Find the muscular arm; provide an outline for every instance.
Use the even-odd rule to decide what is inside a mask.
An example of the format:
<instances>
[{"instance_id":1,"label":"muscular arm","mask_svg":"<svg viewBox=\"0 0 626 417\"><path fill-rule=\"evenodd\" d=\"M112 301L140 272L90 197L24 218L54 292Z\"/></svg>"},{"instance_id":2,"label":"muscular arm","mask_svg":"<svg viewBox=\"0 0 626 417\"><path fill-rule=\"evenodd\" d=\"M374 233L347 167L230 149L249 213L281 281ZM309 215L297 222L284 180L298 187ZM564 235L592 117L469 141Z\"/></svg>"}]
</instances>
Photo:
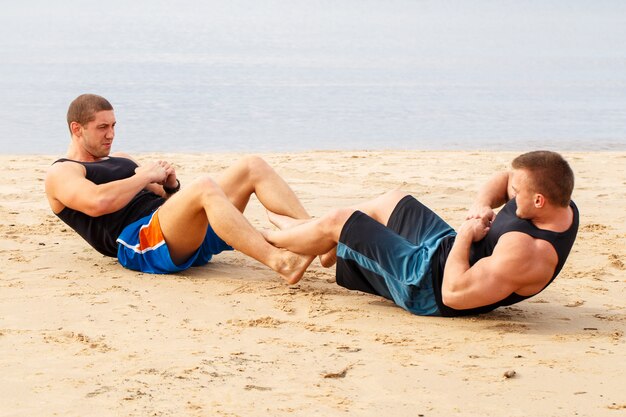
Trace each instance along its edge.
<instances>
[{"instance_id":1,"label":"muscular arm","mask_svg":"<svg viewBox=\"0 0 626 417\"><path fill-rule=\"evenodd\" d=\"M85 177L85 169L81 165L71 162L62 162L53 165L48 172L45 182L46 193L51 207L56 214L66 206L94 217L114 212L128 204L137 193L151 183L164 181L166 177L165 170L156 163L150 164L137 168L136 174L128 178L99 185L94 184Z\"/></svg>"},{"instance_id":2,"label":"muscular arm","mask_svg":"<svg viewBox=\"0 0 626 417\"><path fill-rule=\"evenodd\" d=\"M501 237L491 256L481 259L470 268L469 261L470 245L480 234L480 226L469 224L471 222L483 223L476 218L465 223L461 228L446 263L442 287L442 298L445 305L457 309L465 309L489 305L505 298L514 292L523 295L531 295L537 293L547 284L553 273L557 262L556 253L547 242L533 238L523 233L509 232Z\"/></svg>"},{"instance_id":3,"label":"muscular arm","mask_svg":"<svg viewBox=\"0 0 626 417\"><path fill-rule=\"evenodd\" d=\"M467 216L466 221L460 228L446 263L442 287L442 296L444 304L455 309L465 309L488 305L501 300L515 292L521 295L531 295L541 290L550 279L558 260L554 249L546 242L522 233L510 232L500 238L491 256L481 259L470 268L469 260L471 244L485 237L495 216L493 209L505 204L514 194L511 184L511 172L502 172L493 176L481 187Z\"/></svg>"},{"instance_id":4,"label":"muscular arm","mask_svg":"<svg viewBox=\"0 0 626 417\"><path fill-rule=\"evenodd\" d=\"M507 202L512 197L513 193L511 188L510 181L511 173L507 171L495 174L486 182L481 186L467 215L466 219L477 218L485 219L492 221L495 216L493 209L501 206Z\"/></svg>"}]
</instances>

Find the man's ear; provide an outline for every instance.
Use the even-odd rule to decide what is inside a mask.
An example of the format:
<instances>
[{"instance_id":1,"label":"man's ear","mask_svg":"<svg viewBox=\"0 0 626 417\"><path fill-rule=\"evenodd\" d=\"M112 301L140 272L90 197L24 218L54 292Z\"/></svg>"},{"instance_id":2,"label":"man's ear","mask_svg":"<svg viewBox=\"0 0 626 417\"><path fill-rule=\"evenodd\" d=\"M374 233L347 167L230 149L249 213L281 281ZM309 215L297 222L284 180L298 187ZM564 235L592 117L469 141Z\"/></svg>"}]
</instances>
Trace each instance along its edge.
<instances>
[{"instance_id":1,"label":"man's ear","mask_svg":"<svg viewBox=\"0 0 626 417\"><path fill-rule=\"evenodd\" d=\"M82 134L82 125L79 123L74 121L70 123L70 129L73 136L75 136L80 137Z\"/></svg>"},{"instance_id":2,"label":"man's ear","mask_svg":"<svg viewBox=\"0 0 626 417\"><path fill-rule=\"evenodd\" d=\"M544 207L546 201L544 196L541 194L535 194L534 197L533 203L536 208L540 208Z\"/></svg>"}]
</instances>

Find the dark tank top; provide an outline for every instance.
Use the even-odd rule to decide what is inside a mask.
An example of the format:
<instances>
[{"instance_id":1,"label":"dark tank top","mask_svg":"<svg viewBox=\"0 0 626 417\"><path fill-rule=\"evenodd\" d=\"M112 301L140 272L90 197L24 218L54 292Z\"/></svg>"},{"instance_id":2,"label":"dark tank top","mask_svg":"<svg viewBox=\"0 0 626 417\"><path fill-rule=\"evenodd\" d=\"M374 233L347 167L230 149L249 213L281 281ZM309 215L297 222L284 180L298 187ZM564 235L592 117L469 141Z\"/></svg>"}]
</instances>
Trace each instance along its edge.
<instances>
[{"instance_id":1,"label":"dark tank top","mask_svg":"<svg viewBox=\"0 0 626 417\"><path fill-rule=\"evenodd\" d=\"M125 227L135 221L150 214L163 204L165 199L145 189L136 194L127 205L118 211L97 217L91 217L79 211L66 207L56 215L82 237L95 249L104 255L113 257L117 257L117 246L116 239ZM110 157L104 160L95 162L81 162L63 158L53 163L69 161L85 166L87 179L98 185L127 178L133 176L138 165L130 159L117 157Z\"/></svg>"},{"instance_id":2,"label":"dark tank top","mask_svg":"<svg viewBox=\"0 0 626 417\"><path fill-rule=\"evenodd\" d=\"M522 232L535 238L547 241L554 247L558 257L558 261L553 276L540 292L552 283L563 267L575 240L579 223L579 212L574 202L569 202L573 212L573 219L570 228L563 232L555 232L537 228L531 221L517 217L515 213L517 208L516 201L512 198L497 215L486 237L480 241L472 243L470 250L470 266L474 265L478 260L491 255L500 237L509 232ZM514 293L495 303L485 306L470 309L458 310L445 306L442 301L441 291L443 279L445 263L454 243L455 236L449 236L442 241L434 256L433 269L433 284L435 291L436 300L442 316L454 316L471 315L489 312L500 306L506 306L517 303L533 296L524 296Z\"/></svg>"}]
</instances>

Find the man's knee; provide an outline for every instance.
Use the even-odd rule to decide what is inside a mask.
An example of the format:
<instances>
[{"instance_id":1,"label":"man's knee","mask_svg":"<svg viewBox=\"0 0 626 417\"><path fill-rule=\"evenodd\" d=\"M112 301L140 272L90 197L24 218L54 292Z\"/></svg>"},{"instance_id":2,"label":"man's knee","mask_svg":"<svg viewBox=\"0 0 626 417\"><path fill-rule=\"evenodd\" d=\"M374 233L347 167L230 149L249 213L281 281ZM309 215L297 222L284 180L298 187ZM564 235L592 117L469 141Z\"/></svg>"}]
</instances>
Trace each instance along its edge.
<instances>
[{"instance_id":1,"label":"man's knee","mask_svg":"<svg viewBox=\"0 0 626 417\"><path fill-rule=\"evenodd\" d=\"M387 224L392 213L400 201L408 195L410 195L407 192L399 190L393 190L384 194L378 198L373 205L373 207L368 207L367 214L382 224Z\"/></svg>"},{"instance_id":2,"label":"man's knee","mask_svg":"<svg viewBox=\"0 0 626 417\"><path fill-rule=\"evenodd\" d=\"M340 208L332 211L323 217L321 224L324 234L332 238L337 241L343 227L349 218L355 211L354 209L350 208Z\"/></svg>"},{"instance_id":3,"label":"man's knee","mask_svg":"<svg viewBox=\"0 0 626 417\"><path fill-rule=\"evenodd\" d=\"M263 178L269 173L273 171L267 162L262 158L258 156L254 155L247 155L240 159L237 163L239 167L248 178L253 182Z\"/></svg>"},{"instance_id":4,"label":"man's knee","mask_svg":"<svg viewBox=\"0 0 626 417\"><path fill-rule=\"evenodd\" d=\"M207 199L220 198L225 196L223 192L217 182L208 175L202 175L189 185L193 188L197 195L203 199Z\"/></svg>"},{"instance_id":5,"label":"man's knee","mask_svg":"<svg viewBox=\"0 0 626 417\"><path fill-rule=\"evenodd\" d=\"M410 195L408 193L399 189L394 190L390 191L383 195L385 199L391 202L392 203L397 203L398 202L408 195Z\"/></svg>"}]
</instances>

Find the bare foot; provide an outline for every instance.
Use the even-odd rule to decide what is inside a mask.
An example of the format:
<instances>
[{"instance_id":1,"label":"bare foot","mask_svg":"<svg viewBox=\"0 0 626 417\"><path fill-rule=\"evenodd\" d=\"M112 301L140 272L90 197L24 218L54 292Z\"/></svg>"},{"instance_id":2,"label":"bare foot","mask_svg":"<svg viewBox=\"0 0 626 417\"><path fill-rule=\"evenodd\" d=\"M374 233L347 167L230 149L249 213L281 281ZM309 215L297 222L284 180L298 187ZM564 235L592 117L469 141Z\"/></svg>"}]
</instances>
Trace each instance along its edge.
<instances>
[{"instance_id":1,"label":"bare foot","mask_svg":"<svg viewBox=\"0 0 626 417\"><path fill-rule=\"evenodd\" d=\"M284 250L281 258L278 263L276 270L288 284L292 285L300 281L304 273L315 257L313 256L300 255Z\"/></svg>"},{"instance_id":2,"label":"bare foot","mask_svg":"<svg viewBox=\"0 0 626 417\"><path fill-rule=\"evenodd\" d=\"M267 212L268 220L275 226L279 229L282 230L291 228L307 222L312 219L298 219L294 218L284 215L282 215L266 210Z\"/></svg>"},{"instance_id":3,"label":"bare foot","mask_svg":"<svg viewBox=\"0 0 626 417\"><path fill-rule=\"evenodd\" d=\"M291 228L310 221L311 220L303 220L297 219L267 211L269 220L281 230ZM336 264L337 259L336 256L336 247L326 253L319 255L320 264L325 268L329 268ZM276 247L280 248L275 238L276 234L280 235L280 232L264 229L259 231L266 241Z\"/></svg>"},{"instance_id":4,"label":"bare foot","mask_svg":"<svg viewBox=\"0 0 626 417\"><path fill-rule=\"evenodd\" d=\"M280 233L279 231L264 229L259 229L259 231L265 240L270 244L278 248L283 249L285 248L282 248L276 244L276 240L274 237L275 234Z\"/></svg>"},{"instance_id":5,"label":"bare foot","mask_svg":"<svg viewBox=\"0 0 626 417\"><path fill-rule=\"evenodd\" d=\"M270 237L271 231L266 229L258 229L259 232L268 243L272 244Z\"/></svg>"}]
</instances>

